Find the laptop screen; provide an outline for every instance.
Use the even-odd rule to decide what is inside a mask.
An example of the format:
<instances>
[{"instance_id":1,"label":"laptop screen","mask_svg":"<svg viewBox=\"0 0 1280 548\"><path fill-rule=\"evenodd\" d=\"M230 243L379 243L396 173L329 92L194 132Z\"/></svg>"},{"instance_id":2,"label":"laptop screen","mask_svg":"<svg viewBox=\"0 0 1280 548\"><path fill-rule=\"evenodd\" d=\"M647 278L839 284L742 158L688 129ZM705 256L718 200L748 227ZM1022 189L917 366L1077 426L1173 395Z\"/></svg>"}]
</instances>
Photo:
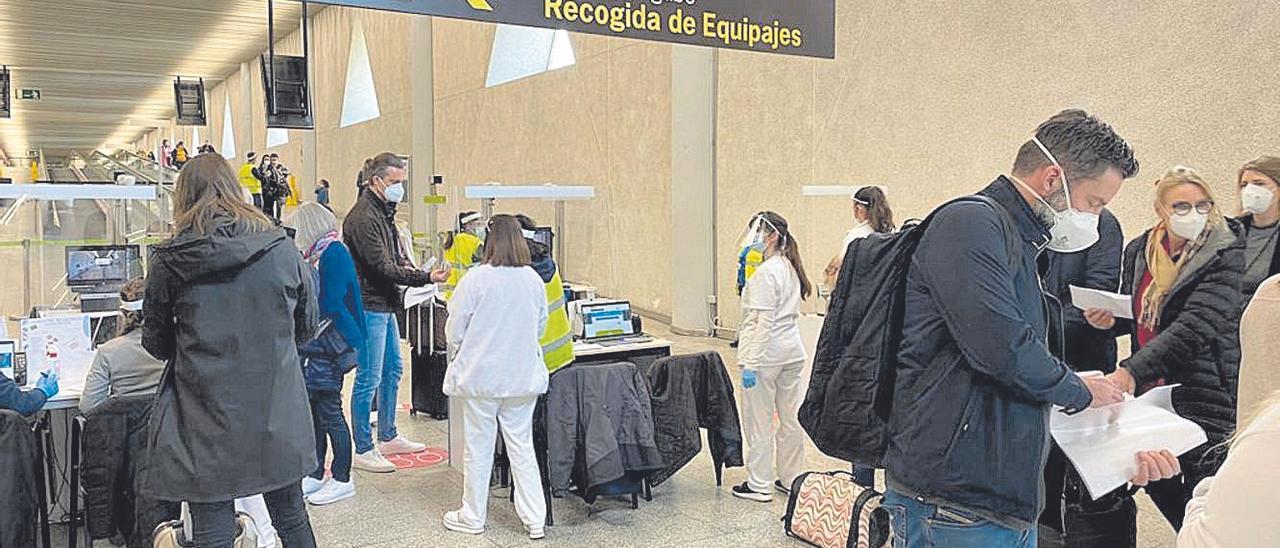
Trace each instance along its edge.
<instances>
[{"instance_id":1,"label":"laptop screen","mask_svg":"<svg viewBox=\"0 0 1280 548\"><path fill-rule=\"evenodd\" d=\"M583 305L582 310L584 333L584 338L588 340L611 337L635 335L632 320L630 303L622 302L620 303L613 303L589 305Z\"/></svg>"}]
</instances>

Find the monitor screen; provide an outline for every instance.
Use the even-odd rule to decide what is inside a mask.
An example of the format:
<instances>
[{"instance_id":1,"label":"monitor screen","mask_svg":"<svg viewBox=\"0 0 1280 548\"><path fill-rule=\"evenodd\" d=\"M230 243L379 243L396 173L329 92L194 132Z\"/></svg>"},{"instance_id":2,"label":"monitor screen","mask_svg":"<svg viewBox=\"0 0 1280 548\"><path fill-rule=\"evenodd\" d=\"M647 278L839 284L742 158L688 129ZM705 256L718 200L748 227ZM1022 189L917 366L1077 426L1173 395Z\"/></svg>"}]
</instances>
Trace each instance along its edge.
<instances>
[{"instance_id":1,"label":"monitor screen","mask_svg":"<svg viewBox=\"0 0 1280 548\"><path fill-rule=\"evenodd\" d=\"M13 370L14 362L14 357L16 350L16 341L8 340L0 340L0 373L13 380L14 374Z\"/></svg>"},{"instance_id":2,"label":"monitor screen","mask_svg":"<svg viewBox=\"0 0 1280 548\"><path fill-rule=\"evenodd\" d=\"M115 289L131 279L143 275L139 247L135 245L105 245L103 246L67 246L66 254L67 285L73 289L108 290Z\"/></svg>"},{"instance_id":3,"label":"monitor screen","mask_svg":"<svg viewBox=\"0 0 1280 548\"><path fill-rule=\"evenodd\" d=\"M589 339L608 337L634 335L634 329L632 321L630 303L621 302L593 305L583 305L582 310L584 333L584 338Z\"/></svg>"}]
</instances>

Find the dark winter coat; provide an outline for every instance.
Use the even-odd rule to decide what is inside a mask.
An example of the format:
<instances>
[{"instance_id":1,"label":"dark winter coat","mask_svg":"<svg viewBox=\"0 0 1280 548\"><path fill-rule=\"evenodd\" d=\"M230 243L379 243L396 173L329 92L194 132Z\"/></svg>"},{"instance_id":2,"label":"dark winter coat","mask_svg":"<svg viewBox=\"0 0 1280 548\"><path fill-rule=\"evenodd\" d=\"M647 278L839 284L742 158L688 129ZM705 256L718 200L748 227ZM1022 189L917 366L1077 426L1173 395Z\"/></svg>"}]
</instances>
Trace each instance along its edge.
<instances>
[{"instance_id":1,"label":"dark winter coat","mask_svg":"<svg viewBox=\"0 0 1280 548\"><path fill-rule=\"evenodd\" d=\"M371 191L362 191L358 200L345 219L342 232L344 241L354 259L362 292L364 308L367 312L394 313L402 310L402 294L399 286L421 287L430 283L430 273L408 266L406 251L402 249L394 222L395 204L388 203Z\"/></svg>"},{"instance_id":2,"label":"dark winter coat","mask_svg":"<svg viewBox=\"0 0 1280 548\"><path fill-rule=\"evenodd\" d=\"M1037 270L1037 257L1050 238L1047 230L1009 179L1001 177L979 193L997 202L1005 211L977 202L955 202L936 213L916 249L906 281L903 328L886 459L890 489L940 505L957 506L1010 527L1033 527L1043 507L1042 471L1049 451L1049 413L1053 404L1075 411L1089 406L1092 397L1082 380L1051 354L1047 346L1046 311ZM1006 229L1009 218L1021 239L1011 248Z\"/></svg>"},{"instance_id":3,"label":"dark winter coat","mask_svg":"<svg viewBox=\"0 0 1280 548\"><path fill-rule=\"evenodd\" d=\"M131 548L151 547L152 533L158 524L179 518L178 503L159 501L138 492L140 472L146 467L148 421L154 399L153 395L113 398L85 415L83 438L82 482L89 535L94 539L107 539L121 533Z\"/></svg>"},{"instance_id":4,"label":"dark winter coat","mask_svg":"<svg viewBox=\"0 0 1280 548\"><path fill-rule=\"evenodd\" d=\"M565 368L551 376L547 400L548 474L552 491L560 494L568 489L571 481L586 491L632 474L646 475L663 468L664 464L654 438L654 422L646 383L633 363L621 363L581 366Z\"/></svg>"},{"instance_id":5,"label":"dark winter coat","mask_svg":"<svg viewBox=\"0 0 1280 548\"><path fill-rule=\"evenodd\" d=\"M664 358L653 363L647 373L655 430L655 440L666 466L650 477L651 485L658 485L677 472L701 451L701 428L706 428L713 462L729 467L743 466L743 440L732 381L726 370L721 356L714 351L699 354Z\"/></svg>"},{"instance_id":6,"label":"dark winter coat","mask_svg":"<svg viewBox=\"0 0 1280 548\"><path fill-rule=\"evenodd\" d=\"M1158 335L1145 346L1139 346L1133 321L1117 323L1118 334L1130 334L1133 354L1121 363L1134 377L1139 386L1162 379L1168 384L1181 384L1172 392L1174 411L1205 429L1210 442L1183 456L1184 468L1189 464L1195 469L1183 471L1198 478L1213 474L1226 456L1215 451L1215 458L1201 459L1205 451L1227 439L1235 429L1240 356L1239 334L1244 264L1244 240L1240 236L1240 226L1232 220L1227 230L1213 230L1202 248L1183 266L1168 293L1157 322ZM1149 230L1130 243L1125 251L1121 293L1131 296L1147 272L1145 252L1150 234Z\"/></svg>"},{"instance_id":7,"label":"dark winter coat","mask_svg":"<svg viewBox=\"0 0 1280 548\"><path fill-rule=\"evenodd\" d=\"M296 482L316 469L315 443L308 399L296 347L313 337L317 322L316 292L306 264L283 230L252 231L245 224L223 221L204 236L186 230L153 250L144 303L143 346L156 358L169 361L150 420L151 465L144 474L143 491L162 500L217 502L273 491Z\"/></svg>"},{"instance_id":8,"label":"dark winter coat","mask_svg":"<svg viewBox=\"0 0 1280 548\"><path fill-rule=\"evenodd\" d=\"M37 438L28 422L19 414L10 410L0 410L0 493L4 493L0 500L0 547L36 547L36 518L38 509L37 472L44 469L37 455Z\"/></svg>"},{"instance_id":9,"label":"dark winter coat","mask_svg":"<svg viewBox=\"0 0 1280 548\"><path fill-rule=\"evenodd\" d=\"M1082 310L1073 306L1069 286L1117 292L1120 284L1121 259L1124 243L1122 229L1116 217L1105 209L1100 216L1098 242L1086 250L1070 254L1046 251L1044 255L1049 259L1049 268L1043 279L1045 290L1060 302L1061 314L1050 312L1049 348L1075 371L1102 371L1108 373L1114 370L1117 360L1117 345L1114 337L1091 326L1084 318Z\"/></svg>"}]
</instances>

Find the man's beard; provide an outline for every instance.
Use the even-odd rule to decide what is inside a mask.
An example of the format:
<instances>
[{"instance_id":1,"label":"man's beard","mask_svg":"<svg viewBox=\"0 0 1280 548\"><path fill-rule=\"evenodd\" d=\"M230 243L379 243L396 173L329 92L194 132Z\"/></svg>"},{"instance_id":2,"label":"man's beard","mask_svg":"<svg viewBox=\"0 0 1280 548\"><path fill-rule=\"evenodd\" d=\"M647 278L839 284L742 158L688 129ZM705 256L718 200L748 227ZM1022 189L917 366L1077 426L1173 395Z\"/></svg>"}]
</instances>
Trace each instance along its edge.
<instances>
[{"instance_id":1,"label":"man's beard","mask_svg":"<svg viewBox=\"0 0 1280 548\"><path fill-rule=\"evenodd\" d=\"M1044 202L1036 201L1033 208L1037 216L1043 225L1047 228L1051 228L1056 224L1058 212L1067 210L1069 206L1066 196L1065 185L1065 186L1052 194L1043 197Z\"/></svg>"}]
</instances>

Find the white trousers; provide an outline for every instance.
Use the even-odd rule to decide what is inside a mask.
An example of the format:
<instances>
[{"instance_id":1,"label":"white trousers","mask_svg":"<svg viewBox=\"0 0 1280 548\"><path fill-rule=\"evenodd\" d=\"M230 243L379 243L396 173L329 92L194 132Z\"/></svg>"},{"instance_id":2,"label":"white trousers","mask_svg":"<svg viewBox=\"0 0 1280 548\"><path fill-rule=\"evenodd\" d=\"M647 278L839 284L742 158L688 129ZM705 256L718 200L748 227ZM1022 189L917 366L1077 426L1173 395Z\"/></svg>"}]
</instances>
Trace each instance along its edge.
<instances>
[{"instance_id":1,"label":"white trousers","mask_svg":"<svg viewBox=\"0 0 1280 548\"><path fill-rule=\"evenodd\" d=\"M500 424L510 462L515 491L515 508L520 519L527 526L544 526L546 510L540 473L533 444L532 422L537 399L536 397L494 399L490 398L457 398L462 402L465 440L463 501L460 516L467 524L482 527L486 522L489 491L495 446Z\"/></svg>"},{"instance_id":2,"label":"white trousers","mask_svg":"<svg viewBox=\"0 0 1280 548\"><path fill-rule=\"evenodd\" d=\"M789 489L793 480L801 473L804 462L805 435L798 421L798 412L806 392L803 361L779 367L764 367L755 370L757 382L752 388L744 388L743 403L743 414L745 418L745 435L748 446L746 465L748 473L748 485L754 492L772 493L774 479L780 480ZM779 420L775 434L773 418L776 414ZM775 455L777 469L775 474Z\"/></svg>"},{"instance_id":3,"label":"white trousers","mask_svg":"<svg viewBox=\"0 0 1280 548\"><path fill-rule=\"evenodd\" d=\"M277 543L277 533L273 526L272 520L264 499L263 495L257 495L252 497L235 499L234 504L236 511L248 514L254 521L257 534L259 548L275 547Z\"/></svg>"}]
</instances>

